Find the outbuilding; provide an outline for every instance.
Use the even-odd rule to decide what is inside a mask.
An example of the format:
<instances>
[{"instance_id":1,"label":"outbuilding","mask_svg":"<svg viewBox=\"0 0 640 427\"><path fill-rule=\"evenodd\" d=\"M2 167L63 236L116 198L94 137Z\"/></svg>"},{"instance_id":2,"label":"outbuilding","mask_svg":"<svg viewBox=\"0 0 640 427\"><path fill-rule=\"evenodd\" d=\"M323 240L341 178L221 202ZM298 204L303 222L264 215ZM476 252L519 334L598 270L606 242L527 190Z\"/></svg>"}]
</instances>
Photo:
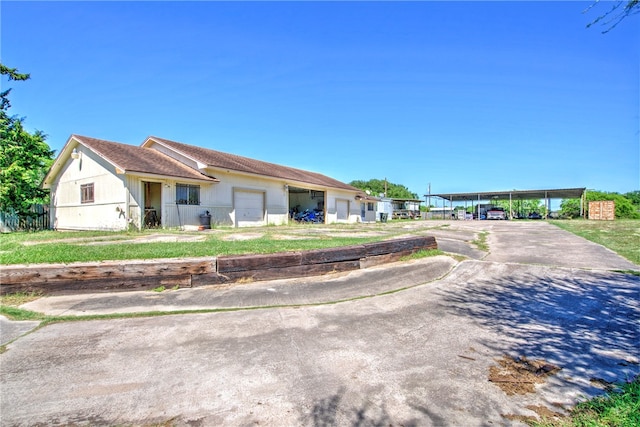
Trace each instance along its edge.
<instances>
[{"instance_id":1,"label":"outbuilding","mask_svg":"<svg viewBox=\"0 0 640 427\"><path fill-rule=\"evenodd\" d=\"M432 198L436 203L435 208L439 207L437 201L441 200L442 213L446 210L448 204L449 211L453 211L454 207L453 202L459 203L463 202L466 208L468 202L472 211L478 213L477 218L482 219L480 214L482 210L492 206L494 202L500 200L509 202L509 206L507 218L512 219L513 213L512 202L519 200L543 200L547 216L551 210L551 199L580 199L581 212L585 201L585 197L586 187L581 188L550 189L534 190L520 190L502 191L455 193L425 194L425 198L430 207Z\"/></svg>"},{"instance_id":2,"label":"outbuilding","mask_svg":"<svg viewBox=\"0 0 640 427\"><path fill-rule=\"evenodd\" d=\"M51 190L51 223L54 229L83 230L123 230L128 228L173 227L192 229L221 225L237 227L286 224L294 219L296 212L313 211L322 223L352 223L369 219L366 214L375 202L359 189L321 174L257 160L151 136L139 146L135 146L72 134L63 148L43 181L43 187Z\"/></svg>"}]
</instances>

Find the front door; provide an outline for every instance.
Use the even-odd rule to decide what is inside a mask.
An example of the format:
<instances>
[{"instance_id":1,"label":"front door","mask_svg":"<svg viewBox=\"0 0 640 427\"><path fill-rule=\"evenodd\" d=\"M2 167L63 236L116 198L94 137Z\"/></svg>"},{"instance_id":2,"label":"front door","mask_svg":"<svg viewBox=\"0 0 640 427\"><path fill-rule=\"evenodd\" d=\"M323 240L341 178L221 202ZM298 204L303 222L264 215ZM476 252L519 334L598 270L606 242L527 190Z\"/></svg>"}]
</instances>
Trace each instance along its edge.
<instances>
[{"instance_id":1,"label":"front door","mask_svg":"<svg viewBox=\"0 0 640 427\"><path fill-rule=\"evenodd\" d=\"M144 219L143 224L144 228L157 228L162 226L161 218L161 202L162 184L155 182L143 182L144 186Z\"/></svg>"}]
</instances>

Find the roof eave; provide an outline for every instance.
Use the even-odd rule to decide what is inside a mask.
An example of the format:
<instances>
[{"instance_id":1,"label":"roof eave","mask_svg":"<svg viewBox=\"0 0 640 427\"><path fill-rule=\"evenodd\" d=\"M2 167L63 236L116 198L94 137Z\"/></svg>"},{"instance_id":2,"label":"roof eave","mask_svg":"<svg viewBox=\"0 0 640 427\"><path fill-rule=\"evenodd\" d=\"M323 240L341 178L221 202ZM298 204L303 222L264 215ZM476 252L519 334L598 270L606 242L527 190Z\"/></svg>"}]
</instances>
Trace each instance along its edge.
<instances>
[{"instance_id":1,"label":"roof eave","mask_svg":"<svg viewBox=\"0 0 640 427\"><path fill-rule=\"evenodd\" d=\"M145 140L141 145L141 147L146 148L150 148L149 146L152 142L156 144L160 145L174 152L175 152L196 163L198 169L203 170L210 166L202 162L198 159L172 146L167 145L167 144L153 136L148 136Z\"/></svg>"},{"instance_id":2,"label":"roof eave","mask_svg":"<svg viewBox=\"0 0 640 427\"><path fill-rule=\"evenodd\" d=\"M84 144L80 136L72 134L68 139L42 181L41 187L45 189L50 189L53 182L64 166L74 150L80 145L94 152L96 151L94 150ZM119 167L108 159L98 153L97 154L111 164L117 169Z\"/></svg>"},{"instance_id":3,"label":"roof eave","mask_svg":"<svg viewBox=\"0 0 640 427\"><path fill-rule=\"evenodd\" d=\"M319 191L327 189L331 189L352 192L356 193L362 191L358 189L352 189L334 186L311 183L310 182L293 179L262 174L221 167L209 165L205 169L226 173L231 173L249 177L258 177L264 179L269 179L273 181L285 183L292 186L298 187L302 187Z\"/></svg>"},{"instance_id":4,"label":"roof eave","mask_svg":"<svg viewBox=\"0 0 640 427\"><path fill-rule=\"evenodd\" d=\"M214 184L221 182L217 178L204 175L200 178L175 175L167 174L156 174L144 172L140 172L130 170L121 172L128 175L146 178L152 178L160 180L165 180L169 179L174 180L178 180L192 182L204 182Z\"/></svg>"}]
</instances>

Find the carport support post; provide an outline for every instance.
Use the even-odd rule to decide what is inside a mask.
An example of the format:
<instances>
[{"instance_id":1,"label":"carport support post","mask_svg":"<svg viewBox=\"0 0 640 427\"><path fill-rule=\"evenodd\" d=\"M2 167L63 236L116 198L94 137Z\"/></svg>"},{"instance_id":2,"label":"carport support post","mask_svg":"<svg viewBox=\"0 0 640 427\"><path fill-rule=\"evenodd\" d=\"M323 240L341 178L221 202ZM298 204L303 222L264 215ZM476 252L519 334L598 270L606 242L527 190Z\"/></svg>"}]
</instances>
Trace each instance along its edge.
<instances>
[{"instance_id":1,"label":"carport support post","mask_svg":"<svg viewBox=\"0 0 640 427\"><path fill-rule=\"evenodd\" d=\"M510 191L509 196L509 218L510 220L513 219L512 216L512 194Z\"/></svg>"},{"instance_id":2,"label":"carport support post","mask_svg":"<svg viewBox=\"0 0 640 427\"><path fill-rule=\"evenodd\" d=\"M545 191L545 219L547 219L549 218L550 208L550 202L549 200L547 191Z\"/></svg>"}]
</instances>

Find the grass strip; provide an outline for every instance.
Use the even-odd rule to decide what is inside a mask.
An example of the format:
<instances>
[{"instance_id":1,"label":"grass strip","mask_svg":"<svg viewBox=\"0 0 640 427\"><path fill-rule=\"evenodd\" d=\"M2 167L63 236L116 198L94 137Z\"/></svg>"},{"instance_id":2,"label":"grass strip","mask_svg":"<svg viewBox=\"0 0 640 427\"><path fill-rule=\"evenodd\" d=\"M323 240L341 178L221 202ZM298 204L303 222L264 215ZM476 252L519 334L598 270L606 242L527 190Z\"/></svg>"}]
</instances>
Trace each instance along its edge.
<instances>
[{"instance_id":1,"label":"grass strip","mask_svg":"<svg viewBox=\"0 0 640 427\"><path fill-rule=\"evenodd\" d=\"M634 263L640 265L640 220L625 220L605 221L583 220L559 220L555 221L549 221L551 224L591 241L597 243L610 249Z\"/></svg>"},{"instance_id":2,"label":"grass strip","mask_svg":"<svg viewBox=\"0 0 640 427\"><path fill-rule=\"evenodd\" d=\"M640 375L628 381L616 384L614 390L605 394L577 404L566 417L527 422L534 427L635 427L640 426Z\"/></svg>"},{"instance_id":3,"label":"grass strip","mask_svg":"<svg viewBox=\"0 0 640 427\"><path fill-rule=\"evenodd\" d=\"M480 231L476 237L477 238L470 242L473 244L480 250L487 252L489 251L489 247L487 241L487 237L489 233L486 231Z\"/></svg>"}]
</instances>

